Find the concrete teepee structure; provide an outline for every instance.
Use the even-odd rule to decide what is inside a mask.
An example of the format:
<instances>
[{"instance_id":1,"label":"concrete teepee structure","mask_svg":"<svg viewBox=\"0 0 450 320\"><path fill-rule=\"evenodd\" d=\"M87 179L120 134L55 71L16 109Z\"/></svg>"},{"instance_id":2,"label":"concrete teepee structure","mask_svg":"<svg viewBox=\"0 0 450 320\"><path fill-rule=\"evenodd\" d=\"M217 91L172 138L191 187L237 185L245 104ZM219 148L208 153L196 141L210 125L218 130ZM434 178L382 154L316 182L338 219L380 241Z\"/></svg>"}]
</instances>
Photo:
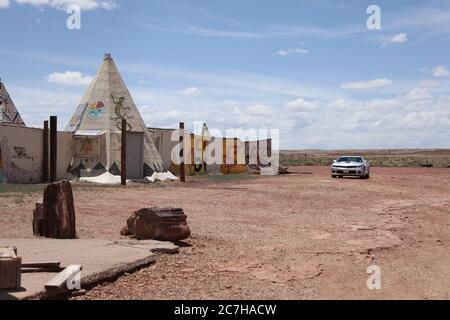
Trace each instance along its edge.
<instances>
[{"instance_id":1,"label":"concrete teepee structure","mask_svg":"<svg viewBox=\"0 0 450 320\"><path fill-rule=\"evenodd\" d=\"M169 177L175 178L164 166L162 159L152 140L144 122L112 58L110 54L105 54L104 60L96 76L82 99L78 108L65 130L74 133L74 154L71 171L74 176L81 177L96 177L106 173L116 176L120 175L121 161L121 127L122 119L127 119L127 174L130 179L141 179L145 177L160 176L165 174Z\"/></svg>"},{"instance_id":2,"label":"concrete teepee structure","mask_svg":"<svg viewBox=\"0 0 450 320\"><path fill-rule=\"evenodd\" d=\"M14 103L10 97L6 88L4 84L0 81L0 124L4 123L9 124L20 126L25 126L25 124L16 108Z\"/></svg>"}]
</instances>

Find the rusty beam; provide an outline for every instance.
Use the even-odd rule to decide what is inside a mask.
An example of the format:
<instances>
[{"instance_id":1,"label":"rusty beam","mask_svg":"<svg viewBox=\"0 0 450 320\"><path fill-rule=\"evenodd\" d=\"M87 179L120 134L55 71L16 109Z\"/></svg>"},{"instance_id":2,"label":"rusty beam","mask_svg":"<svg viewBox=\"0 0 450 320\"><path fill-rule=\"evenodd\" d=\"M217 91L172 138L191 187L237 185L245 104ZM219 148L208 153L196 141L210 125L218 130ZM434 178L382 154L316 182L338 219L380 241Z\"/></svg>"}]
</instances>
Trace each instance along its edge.
<instances>
[{"instance_id":1,"label":"rusty beam","mask_svg":"<svg viewBox=\"0 0 450 320\"><path fill-rule=\"evenodd\" d=\"M48 121L44 121L43 138L43 161L42 182L44 183L48 183L49 179L49 123Z\"/></svg>"},{"instance_id":2,"label":"rusty beam","mask_svg":"<svg viewBox=\"0 0 450 320\"><path fill-rule=\"evenodd\" d=\"M126 141L127 133L127 121L126 119L122 119L122 124L121 133L122 131L121 138L121 184L122 186L126 186L127 173L126 160L127 156L126 151L126 147L127 139Z\"/></svg>"},{"instance_id":3,"label":"rusty beam","mask_svg":"<svg viewBox=\"0 0 450 320\"><path fill-rule=\"evenodd\" d=\"M57 181L57 117L55 116L51 116L50 119L50 182L52 183Z\"/></svg>"}]
</instances>

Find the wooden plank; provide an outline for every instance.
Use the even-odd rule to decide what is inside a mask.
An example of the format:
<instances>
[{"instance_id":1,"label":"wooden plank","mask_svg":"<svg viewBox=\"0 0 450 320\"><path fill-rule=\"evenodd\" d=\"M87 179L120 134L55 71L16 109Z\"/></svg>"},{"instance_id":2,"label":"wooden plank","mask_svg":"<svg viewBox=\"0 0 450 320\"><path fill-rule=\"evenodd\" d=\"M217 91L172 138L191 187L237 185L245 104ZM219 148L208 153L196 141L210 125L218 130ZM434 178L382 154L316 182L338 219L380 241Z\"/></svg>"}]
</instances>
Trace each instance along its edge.
<instances>
[{"instance_id":1,"label":"wooden plank","mask_svg":"<svg viewBox=\"0 0 450 320\"><path fill-rule=\"evenodd\" d=\"M63 271L65 269L61 267L55 267L53 268L26 268L21 270L21 274L40 273L59 273Z\"/></svg>"},{"instance_id":2,"label":"wooden plank","mask_svg":"<svg viewBox=\"0 0 450 320\"><path fill-rule=\"evenodd\" d=\"M0 258L15 258L17 257L16 252L14 247L0 247Z\"/></svg>"},{"instance_id":3,"label":"wooden plank","mask_svg":"<svg viewBox=\"0 0 450 320\"><path fill-rule=\"evenodd\" d=\"M76 275L80 273L82 269L82 265L70 265L47 283L45 286L45 289L50 290L55 290L60 289L66 286L67 282L73 279Z\"/></svg>"},{"instance_id":4,"label":"wooden plank","mask_svg":"<svg viewBox=\"0 0 450 320\"><path fill-rule=\"evenodd\" d=\"M61 263L59 262L48 262L44 263L24 263L22 264L22 268L56 268L60 267Z\"/></svg>"},{"instance_id":5,"label":"wooden plank","mask_svg":"<svg viewBox=\"0 0 450 320\"><path fill-rule=\"evenodd\" d=\"M0 248L0 259L3 258L10 258L10 254L8 248Z\"/></svg>"}]
</instances>

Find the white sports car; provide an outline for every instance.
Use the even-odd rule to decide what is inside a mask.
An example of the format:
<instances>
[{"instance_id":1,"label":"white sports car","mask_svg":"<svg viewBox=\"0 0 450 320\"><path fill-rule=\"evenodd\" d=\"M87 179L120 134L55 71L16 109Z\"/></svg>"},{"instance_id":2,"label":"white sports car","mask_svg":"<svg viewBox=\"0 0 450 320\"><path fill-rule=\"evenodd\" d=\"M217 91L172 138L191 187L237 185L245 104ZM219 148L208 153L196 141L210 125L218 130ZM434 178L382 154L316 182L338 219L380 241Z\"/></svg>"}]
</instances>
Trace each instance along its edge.
<instances>
[{"instance_id":1,"label":"white sports car","mask_svg":"<svg viewBox=\"0 0 450 320\"><path fill-rule=\"evenodd\" d=\"M331 167L331 172L332 178L342 177L347 176L356 176L362 179L370 179L370 163L361 156L344 156L334 161Z\"/></svg>"}]
</instances>

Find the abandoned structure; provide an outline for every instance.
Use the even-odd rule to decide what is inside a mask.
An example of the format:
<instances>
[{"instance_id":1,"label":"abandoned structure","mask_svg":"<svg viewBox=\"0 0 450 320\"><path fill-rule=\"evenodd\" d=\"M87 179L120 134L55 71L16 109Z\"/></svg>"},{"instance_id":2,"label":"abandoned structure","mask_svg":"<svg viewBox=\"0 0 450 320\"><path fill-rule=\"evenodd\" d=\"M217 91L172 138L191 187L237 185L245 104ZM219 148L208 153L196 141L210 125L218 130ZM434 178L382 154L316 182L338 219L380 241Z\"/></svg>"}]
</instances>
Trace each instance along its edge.
<instances>
[{"instance_id":1,"label":"abandoned structure","mask_svg":"<svg viewBox=\"0 0 450 320\"><path fill-rule=\"evenodd\" d=\"M76 177L89 176L98 176L107 172L113 175L120 175L121 149L121 131L122 119L127 119L127 153L134 155L127 158L127 176L131 179L141 179L145 177L150 177L155 173L165 173L167 170L153 142L142 118L110 54L106 54L103 62L95 78L86 93L66 129L74 135L74 151L71 174Z\"/></svg>"},{"instance_id":2,"label":"abandoned structure","mask_svg":"<svg viewBox=\"0 0 450 320\"><path fill-rule=\"evenodd\" d=\"M173 155L181 150L178 139L173 139L175 129L165 129L147 128L110 54L106 54L102 63L93 81L88 88L73 116L64 131L55 133L56 138L57 160L55 176L56 180L65 179L79 179L83 181L106 183L120 183L122 136L122 120L127 120L126 151L127 156L126 167L127 178L133 180L147 179L149 181L177 179L172 173L178 174L181 166L173 162ZM1 108L0 135L0 182L19 183L39 183L47 181L45 176L48 169L49 150L45 146L49 144L49 136L47 130L26 127L4 85L0 83L0 104ZM187 175L208 174L234 174L247 172L251 152L256 152L259 163L259 151L265 151L270 155L271 147L270 141L244 142L236 138L209 137L208 127L204 124L202 133L197 135L184 131L184 139L185 171ZM217 164L208 164L207 146L213 143L218 151L220 160Z\"/></svg>"},{"instance_id":3,"label":"abandoned structure","mask_svg":"<svg viewBox=\"0 0 450 320\"><path fill-rule=\"evenodd\" d=\"M11 124L21 126L26 126L20 115L14 103L9 95L7 90L5 86L0 80L0 124Z\"/></svg>"}]
</instances>

